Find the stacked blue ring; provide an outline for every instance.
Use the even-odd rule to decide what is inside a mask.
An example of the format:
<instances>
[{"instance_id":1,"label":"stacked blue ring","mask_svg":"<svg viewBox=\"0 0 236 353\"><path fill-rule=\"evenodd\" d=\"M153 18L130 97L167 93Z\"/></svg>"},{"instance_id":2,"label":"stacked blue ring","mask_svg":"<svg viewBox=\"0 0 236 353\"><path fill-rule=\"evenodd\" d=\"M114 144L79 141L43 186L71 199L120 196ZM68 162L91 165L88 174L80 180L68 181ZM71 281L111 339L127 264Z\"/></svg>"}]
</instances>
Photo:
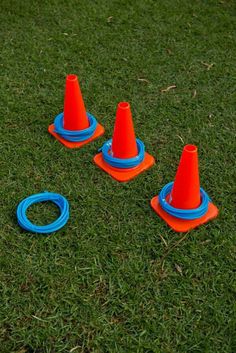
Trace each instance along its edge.
<instances>
[{"instance_id":1,"label":"stacked blue ring","mask_svg":"<svg viewBox=\"0 0 236 353\"><path fill-rule=\"evenodd\" d=\"M36 233L48 234L56 231L62 228L67 222L69 218L69 204L66 198L61 195L56 193L45 192L30 196L20 202L17 208L17 216L18 224L24 229L31 232ZM56 204L59 208L61 213L58 219L51 223L47 225L41 226L36 225L29 221L26 215L27 209L32 205L36 203L43 202L45 201L51 201Z\"/></svg>"},{"instance_id":2,"label":"stacked blue ring","mask_svg":"<svg viewBox=\"0 0 236 353\"><path fill-rule=\"evenodd\" d=\"M176 208L170 205L166 200L167 195L171 193L173 185L173 182L171 182L166 185L163 188L160 193L158 197L161 208L166 212L171 215L177 218L187 220L192 220L197 219L203 216L207 213L210 199L208 195L204 190L205 189L200 188L201 199L201 203L199 207L194 209L182 209Z\"/></svg>"},{"instance_id":3,"label":"stacked blue ring","mask_svg":"<svg viewBox=\"0 0 236 353\"><path fill-rule=\"evenodd\" d=\"M144 160L145 154L145 148L144 144L140 139L136 139L137 146L138 150L138 155L132 158L124 159L113 157L111 153L112 139L111 139L104 143L104 144L100 150L102 151L103 158L105 162L113 167L124 169L133 168L137 166Z\"/></svg>"},{"instance_id":4,"label":"stacked blue ring","mask_svg":"<svg viewBox=\"0 0 236 353\"><path fill-rule=\"evenodd\" d=\"M88 128L81 130L75 131L63 129L63 122L64 114L62 113L56 116L55 120L54 121L54 127L55 127L54 131L67 141L76 142L81 142L86 140L93 136L97 127L97 121L95 117L89 113L87 111L87 116L89 120L90 125Z\"/></svg>"}]
</instances>

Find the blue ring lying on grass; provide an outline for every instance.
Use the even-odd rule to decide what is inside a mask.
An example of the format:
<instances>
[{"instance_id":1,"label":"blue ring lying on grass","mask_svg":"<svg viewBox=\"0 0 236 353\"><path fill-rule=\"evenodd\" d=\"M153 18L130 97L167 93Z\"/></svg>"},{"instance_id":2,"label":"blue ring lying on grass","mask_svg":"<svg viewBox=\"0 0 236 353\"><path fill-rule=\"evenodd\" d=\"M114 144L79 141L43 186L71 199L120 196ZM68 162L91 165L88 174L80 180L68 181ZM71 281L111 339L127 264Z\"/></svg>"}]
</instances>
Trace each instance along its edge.
<instances>
[{"instance_id":1,"label":"blue ring lying on grass","mask_svg":"<svg viewBox=\"0 0 236 353\"><path fill-rule=\"evenodd\" d=\"M124 169L133 168L137 166L144 160L145 154L145 148L144 144L140 139L136 139L137 146L138 150L138 155L132 158L124 159L114 157L108 152L111 152L112 140L113 139L111 139L104 143L104 144L100 150L98 151L102 151L103 158L105 162L113 167Z\"/></svg>"},{"instance_id":2,"label":"blue ring lying on grass","mask_svg":"<svg viewBox=\"0 0 236 353\"><path fill-rule=\"evenodd\" d=\"M159 202L162 209L169 214L177 218L187 220L192 220L197 219L203 216L207 213L210 199L208 195L204 190L205 189L200 188L201 199L201 203L199 207L194 209L182 209L176 208L170 205L166 200L167 195L171 193L173 185L173 182L171 182L166 185L165 185L161 191L158 196Z\"/></svg>"},{"instance_id":3,"label":"blue ring lying on grass","mask_svg":"<svg viewBox=\"0 0 236 353\"><path fill-rule=\"evenodd\" d=\"M61 114L57 115L54 121L54 128L55 126L54 132L55 132L63 138L68 141L75 142L81 142L86 140L93 136L97 127L97 121L95 117L89 113L87 111L87 115L90 125L88 128L81 130L75 131L63 129L63 123L64 113L59 113Z\"/></svg>"},{"instance_id":4,"label":"blue ring lying on grass","mask_svg":"<svg viewBox=\"0 0 236 353\"><path fill-rule=\"evenodd\" d=\"M69 204L66 198L61 195L56 193L45 192L43 193L35 194L28 197L20 202L17 208L17 216L18 224L24 229L31 232L35 233L39 233L48 234L56 231L62 228L67 222L69 218ZM56 204L59 208L61 213L58 219L51 223L47 225L42 226L36 225L29 221L26 215L27 209L32 205L36 203L42 202L44 201L51 201Z\"/></svg>"}]
</instances>

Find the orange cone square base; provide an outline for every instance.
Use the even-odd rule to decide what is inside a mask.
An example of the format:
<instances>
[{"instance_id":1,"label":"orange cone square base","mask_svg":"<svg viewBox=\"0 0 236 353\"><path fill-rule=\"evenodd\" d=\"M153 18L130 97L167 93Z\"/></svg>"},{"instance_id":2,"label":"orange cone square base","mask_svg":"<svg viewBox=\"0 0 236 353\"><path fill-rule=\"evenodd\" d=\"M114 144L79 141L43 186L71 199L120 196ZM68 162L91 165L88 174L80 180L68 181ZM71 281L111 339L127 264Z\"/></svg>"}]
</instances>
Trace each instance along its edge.
<instances>
[{"instance_id":1,"label":"orange cone square base","mask_svg":"<svg viewBox=\"0 0 236 353\"><path fill-rule=\"evenodd\" d=\"M216 218L219 212L217 208L213 203L209 202L209 206L208 211L204 216L198 219L192 220L183 220L172 216L165 212L161 207L158 200L158 196L154 196L151 201L151 205L155 212L176 232L186 232L199 226L205 223L206 223L212 219Z\"/></svg>"},{"instance_id":2,"label":"orange cone square base","mask_svg":"<svg viewBox=\"0 0 236 353\"><path fill-rule=\"evenodd\" d=\"M108 173L111 177L120 182L126 182L133 179L141 173L148 169L153 165L155 164L155 159L149 154L145 152L145 156L143 162L139 165L137 167L126 169L119 169L111 166L106 163L103 159L102 153L95 155L94 160L95 164L97 165L103 170Z\"/></svg>"},{"instance_id":3,"label":"orange cone square base","mask_svg":"<svg viewBox=\"0 0 236 353\"><path fill-rule=\"evenodd\" d=\"M100 136L104 134L105 128L104 130L103 126L98 123L94 135L88 139L80 142L74 142L68 141L61 137L61 136L54 132L54 124L51 124L48 128L49 133L53 136L60 142L68 148L79 148L88 143L94 140Z\"/></svg>"}]
</instances>

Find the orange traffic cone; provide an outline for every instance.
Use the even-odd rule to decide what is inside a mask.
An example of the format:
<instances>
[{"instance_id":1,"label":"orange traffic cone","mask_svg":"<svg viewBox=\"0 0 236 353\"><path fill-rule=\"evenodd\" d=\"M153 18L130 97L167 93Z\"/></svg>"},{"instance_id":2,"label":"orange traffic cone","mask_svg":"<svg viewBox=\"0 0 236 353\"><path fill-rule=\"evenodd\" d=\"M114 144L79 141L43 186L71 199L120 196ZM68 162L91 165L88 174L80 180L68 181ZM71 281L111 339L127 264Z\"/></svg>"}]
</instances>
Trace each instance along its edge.
<instances>
[{"instance_id":1,"label":"orange traffic cone","mask_svg":"<svg viewBox=\"0 0 236 353\"><path fill-rule=\"evenodd\" d=\"M155 196L151 201L151 206L158 215L165 220L168 225L177 232L185 232L207 222L211 219L216 218L218 214L218 209L213 204L204 190L200 186L198 166L198 162L197 147L193 145L186 145L183 150L178 169L175 178L174 183L170 183L165 186L160 193L159 196Z\"/></svg>"},{"instance_id":2,"label":"orange traffic cone","mask_svg":"<svg viewBox=\"0 0 236 353\"><path fill-rule=\"evenodd\" d=\"M135 133L132 118L131 111L129 103L123 102L118 104L116 115L116 119L115 122L111 149L114 157L124 159L131 158L137 156L138 152Z\"/></svg>"},{"instance_id":3,"label":"orange traffic cone","mask_svg":"<svg viewBox=\"0 0 236 353\"><path fill-rule=\"evenodd\" d=\"M120 102L117 107L116 118L112 140L107 141L102 148L102 152L97 154L94 158L94 162L102 169L105 171L115 179L121 182L126 182L136 177L137 175L151 167L156 162L152 156L145 152L145 148L143 142L135 137L135 135L129 102Z\"/></svg>"},{"instance_id":4,"label":"orange traffic cone","mask_svg":"<svg viewBox=\"0 0 236 353\"><path fill-rule=\"evenodd\" d=\"M55 119L54 124L51 124L48 129L49 133L51 134L64 145L69 148L78 148L90 142L104 133L104 129L96 120L90 113L86 112L82 96L79 85L78 79L76 75L68 75L66 78L65 97L64 102L64 112L58 115Z\"/></svg>"},{"instance_id":5,"label":"orange traffic cone","mask_svg":"<svg viewBox=\"0 0 236 353\"><path fill-rule=\"evenodd\" d=\"M73 130L73 131L86 129L90 126L89 121L86 112L79 84L78 79L75 75L68 75L66 79L65 95L64 104L64 128L68 130Z\"/></svg>"}]
</instances>

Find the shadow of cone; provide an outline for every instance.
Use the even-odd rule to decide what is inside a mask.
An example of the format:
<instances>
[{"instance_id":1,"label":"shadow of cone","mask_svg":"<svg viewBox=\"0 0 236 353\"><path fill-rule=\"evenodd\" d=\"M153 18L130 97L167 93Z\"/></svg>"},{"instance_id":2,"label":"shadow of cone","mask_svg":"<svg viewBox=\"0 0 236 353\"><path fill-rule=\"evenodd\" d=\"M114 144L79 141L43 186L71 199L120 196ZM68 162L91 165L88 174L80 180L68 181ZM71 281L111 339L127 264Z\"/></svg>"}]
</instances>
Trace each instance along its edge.
<instances>
[{"instance_id":1,"label":"shadow of cone","mask_svg":"<svg viewBox=\"0 0 236 353\"><path fill-rule=\"evenodd\" d=\"M90 123L86 111L77 76L75 75L68 75L66 78L65 94L64 103L63 124L63 128L69 131L81 131L89 128ZM48 129L49 133L55 137L59 141L64 145L69 148L78 148L92 141L104 133L104 128L98 123L96 129L92 136L85 140L76 142L69 141L64 138L55 132L55 125L51 124Z\"/></svg>"},{"instance_id":2,"label":"shadow of cone","mask_svg":"<svg viewBox=\"0 0 236 353\"><path fill-rule=\"evenodd\" d=\"M171 194L167 195L166 199L171 206L183 210L190 210L199 207L201 203L200 186L198 164L198 160L197 147L193 145L186 145L183 150L178 169L175 178ZM208 209L205 215L197 219L189 220L180 219L169 214L162 209L159 202L158 196L155 196L151 201L151 205L155 212L174 230L178 232L186 232L203 224L214 218L216 218L218 214L218 210L216 206L214 206L212 202L209 202Z\"/></svg>"},{"instance_id":3,"label":"shadow of cone","mask_svg":"<svg viewBox=\"0 0 236 353\"><path fill-rule=\"evenodd\" d=\"M126 102L119 102L117 109L111 149L113 157L118 158L124 160L134 157L138 156L138 151L132 117L130 106L130 104ZM155 162L154 158L149 154L145 151L144 160L140 164L135 167L131 168L120 168L114 167L105 162L102 152L94 156L94 161L100 168L106 172L111 176L118 181L122 182L126 182L134 178L138 175L151 167Z\"/></svg>"}]
</instances>

